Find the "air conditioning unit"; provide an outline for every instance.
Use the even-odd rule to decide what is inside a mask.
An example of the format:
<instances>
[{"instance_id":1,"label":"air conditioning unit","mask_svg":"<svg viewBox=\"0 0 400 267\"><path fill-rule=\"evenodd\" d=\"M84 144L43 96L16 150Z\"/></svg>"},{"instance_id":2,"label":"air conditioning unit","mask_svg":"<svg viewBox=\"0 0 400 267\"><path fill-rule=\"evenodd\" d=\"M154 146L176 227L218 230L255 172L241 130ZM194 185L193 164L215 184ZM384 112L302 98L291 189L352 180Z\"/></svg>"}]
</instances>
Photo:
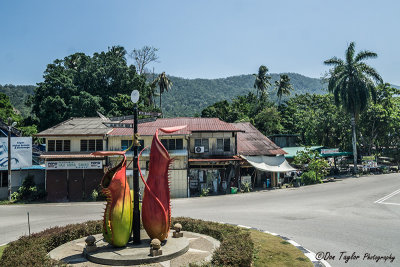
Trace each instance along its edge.
<instances>
[{"instance_id":1,"label":"air conditioning unit","mask_svg":"<svg viewBox=\"0 0 400 267\"><path fill-rule=\"evenodd\" d=\"M195 153L204 153L204 146L198 146L196 147L195 148Z\"/></svg>"}]
</instances>

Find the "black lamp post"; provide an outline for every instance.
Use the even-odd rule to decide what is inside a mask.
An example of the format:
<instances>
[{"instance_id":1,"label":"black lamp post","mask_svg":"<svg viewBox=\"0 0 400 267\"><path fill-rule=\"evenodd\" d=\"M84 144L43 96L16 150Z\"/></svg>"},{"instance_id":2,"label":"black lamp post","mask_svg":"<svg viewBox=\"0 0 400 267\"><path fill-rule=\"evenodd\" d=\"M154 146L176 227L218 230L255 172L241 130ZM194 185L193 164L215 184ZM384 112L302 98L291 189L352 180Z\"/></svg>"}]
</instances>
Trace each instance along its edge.
<instances>
[{"instance_id":1,"label":"black lamp post","mask_svg":"<svg viewBox=\"0 0 400 267\"><path fill-rule=\"evenodd\" d=\"M133 90L131 94L131 99L134 104L134 122L133 126L134 134L133 146L134 150L133 164L133 185L134 195L133 218L132 222L133 244L141 244L140 233L140 221L139 198L139 188L138 165L138 144L139 146L138 137L138 113L137 104L136 104L139 99L139 93L137 90Z\"/></svg>"}]
</instances>

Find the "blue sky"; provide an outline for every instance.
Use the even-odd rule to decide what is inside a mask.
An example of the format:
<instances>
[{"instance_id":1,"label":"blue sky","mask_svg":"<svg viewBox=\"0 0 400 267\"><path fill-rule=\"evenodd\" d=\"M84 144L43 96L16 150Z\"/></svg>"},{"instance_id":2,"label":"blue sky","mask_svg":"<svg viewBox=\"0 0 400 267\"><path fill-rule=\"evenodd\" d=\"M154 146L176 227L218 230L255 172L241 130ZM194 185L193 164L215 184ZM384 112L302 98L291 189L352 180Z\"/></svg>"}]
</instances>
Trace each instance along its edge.
<instances>
[{"instance_id":1,"label":"blue sky","mask_svg":"<svg viewBox=\"0 0 400 267\"><path fill-rule=\"evenodd\" d=\"M378 58L368 62L376 68L386 82L400 85L400 55L399 51L400 37L400 1L337 0L327 1L317 0L267 1L243 0L151 1L102 1L98 0L38 1L23 1L1 0L0 8L0 84L34 84L41 81L43 73L48 63L76 52L83 52L87 54L106 50L112 45L122 45L129 51L147 45L159 48L160 63L153 64L156 72L164 71L168 74L188 78L219 78L242 74L255 73L261 64L266 65L272 73L295 72L312 77L320 77L329 69L322 63L326 59L336 56L343 58L345 49L351 41L355 41L357 51L367 49L378 53Z\"/></svg>"}]
</instances>

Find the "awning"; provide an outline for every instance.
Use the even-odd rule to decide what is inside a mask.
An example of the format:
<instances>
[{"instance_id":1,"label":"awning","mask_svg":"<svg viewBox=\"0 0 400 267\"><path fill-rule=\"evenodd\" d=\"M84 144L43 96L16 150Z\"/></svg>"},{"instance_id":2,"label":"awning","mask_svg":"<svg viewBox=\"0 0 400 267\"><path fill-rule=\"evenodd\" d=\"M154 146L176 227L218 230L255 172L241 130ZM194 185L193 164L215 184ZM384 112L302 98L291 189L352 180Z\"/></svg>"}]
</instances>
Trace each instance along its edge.
<instances>
[{"instance_id":1,"label":"awning","mask_svg":"<svg viewBox=\"0 0 400 267\"><path fill-rule=\"evenodd\" d=\"M276 172L284 172L295 171L296 169L289 165L284 156L246 156L240 155L244 159L254 167L259 170L261 171Z\"/></svg>"}]
</instances>

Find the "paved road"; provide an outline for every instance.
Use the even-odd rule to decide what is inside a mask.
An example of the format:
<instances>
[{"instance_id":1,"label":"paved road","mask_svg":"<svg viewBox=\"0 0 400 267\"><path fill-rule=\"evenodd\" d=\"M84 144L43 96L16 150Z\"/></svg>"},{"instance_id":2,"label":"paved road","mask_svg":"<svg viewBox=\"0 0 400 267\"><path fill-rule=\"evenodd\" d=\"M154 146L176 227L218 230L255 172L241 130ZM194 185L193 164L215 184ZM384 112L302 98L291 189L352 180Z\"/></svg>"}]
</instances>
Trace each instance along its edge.
<instances>
[{"instance_id":1,"label":"paved road","mask_svg":"<svg viewBox=\"0 0 400 267\"><path fill-rule=\"evenodd\" d=\"M328 252L336 258L327 261L333 266L400 266L400 174L389 174L354 178L350 178L335 182L292 189L285 189L244 194L186 199L177 199L172 202L172 216L185 216L202 219L248 225L284 235L291 238L307 248L315 252ZM64 204L52 204L0 206L0 244L8 242L27 232L26 219L26 212L30 210L32 227L32 231L36 232L48 227L101 218L102 204L98 203L68 203ZM384 264L382 259L377 263L373 260L363 260L365 253L381 256L392 256L396 257L393 263ZM344 256L350 256L354 253L361 258L345 263ZM342 251L347 252L340 258Z\"/></svg>"}]
</instances>

